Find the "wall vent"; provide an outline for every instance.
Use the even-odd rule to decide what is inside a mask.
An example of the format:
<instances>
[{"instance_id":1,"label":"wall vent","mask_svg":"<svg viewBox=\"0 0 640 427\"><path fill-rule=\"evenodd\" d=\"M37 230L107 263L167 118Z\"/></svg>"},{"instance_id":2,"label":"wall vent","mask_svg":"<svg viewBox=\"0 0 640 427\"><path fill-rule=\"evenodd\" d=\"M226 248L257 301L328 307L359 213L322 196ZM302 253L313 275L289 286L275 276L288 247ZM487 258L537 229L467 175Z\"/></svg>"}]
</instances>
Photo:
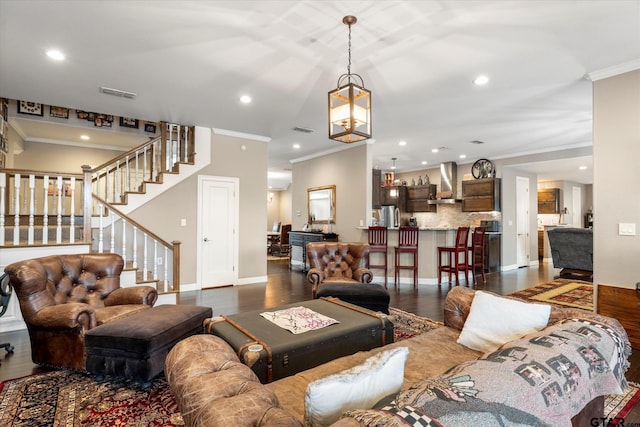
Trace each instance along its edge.
<instances>
[{"instance_id":1,"label":"wall vent","mask_svg":"<svg viewBox=\"0 0 640 427\"><path fill-rule=\"evenodd\" d=\"M135 93L106 87L100 87L100 92L110 95L127 98L132 99L133 99L137 96Z\"/></svg>"}]
</instances>

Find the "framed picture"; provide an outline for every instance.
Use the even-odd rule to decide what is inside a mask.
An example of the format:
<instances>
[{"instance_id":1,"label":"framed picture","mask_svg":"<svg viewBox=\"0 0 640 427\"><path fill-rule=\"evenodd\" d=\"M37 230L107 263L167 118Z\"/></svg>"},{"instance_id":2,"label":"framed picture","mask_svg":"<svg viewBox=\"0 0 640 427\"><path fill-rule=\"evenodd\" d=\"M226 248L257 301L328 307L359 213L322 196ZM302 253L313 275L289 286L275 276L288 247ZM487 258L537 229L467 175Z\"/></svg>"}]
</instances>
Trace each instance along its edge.
<instances>
[{"instance_id":1,"label":"framed picture","mask_svg":"<svg viewBox=\"0 0 640 427\"><path fill-rule=\"evenodd\" d=\"M138 129L139 125L139 123L138 119L122 117L120 117L120 126L122 127L133 128Z\"/></svg>"},{"instance_id":2,"label":"framed picture","mask_svg":"<svg viewBox=\"0 0 640 427\"><path fill-rule=\"evenodd\" d=\"M67 119L69 118L69 109L67 108L56 106L50 106L50 117L53 117Z\"/></svg>"},{"instance_id":3,"label":"framed picture","mask_svg":"<svg viewBox=\"0 0 640 427\"><path fill-rule=\"evenodd\" d=\"M76 114L78 119L83 120L87 120L89 115L89 113L85 111L80 110L76 110Z\"/></svg>"},{"instance_id":4,"label":"framed picture","mask_svg":"<svg viewBox=\"0 0 640 427\"><path fill-rule=\"evenodd\" d=\"M150 123L145 123L145 124L144 128L145 132L154 133L156 133L156 124Z\"/></svg>"},{"instance_id":5,"label":"framed picture","mask_svg":"<svg viewBox=\"0 0 640 427\"><path fill-rule=\"evenodd\" d=\"M26 101L18 101L18 105L17 112L21 114L25 114L39 116L43 116L43 108L42 104Z\"/></svg>"}]
</instances>

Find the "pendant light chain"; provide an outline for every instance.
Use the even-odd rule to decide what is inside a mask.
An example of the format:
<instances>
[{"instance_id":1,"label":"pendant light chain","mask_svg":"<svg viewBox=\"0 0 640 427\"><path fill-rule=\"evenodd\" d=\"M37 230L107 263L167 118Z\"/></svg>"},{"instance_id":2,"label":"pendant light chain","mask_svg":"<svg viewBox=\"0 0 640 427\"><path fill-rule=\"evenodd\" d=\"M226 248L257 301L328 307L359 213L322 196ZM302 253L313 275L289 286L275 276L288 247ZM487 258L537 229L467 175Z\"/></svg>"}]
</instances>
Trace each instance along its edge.
<instances>
[{"instance_id":1,"label":"pendant light chain","mask_svg":"<svg viewBox=\"0 0 640 427\"><path fill-rule=\"evenodd\" d=\"M348 65L347 69L349 78L349 82L351 82L351 24L349 24L348 27Z\"/></svg>"}]
</instances>

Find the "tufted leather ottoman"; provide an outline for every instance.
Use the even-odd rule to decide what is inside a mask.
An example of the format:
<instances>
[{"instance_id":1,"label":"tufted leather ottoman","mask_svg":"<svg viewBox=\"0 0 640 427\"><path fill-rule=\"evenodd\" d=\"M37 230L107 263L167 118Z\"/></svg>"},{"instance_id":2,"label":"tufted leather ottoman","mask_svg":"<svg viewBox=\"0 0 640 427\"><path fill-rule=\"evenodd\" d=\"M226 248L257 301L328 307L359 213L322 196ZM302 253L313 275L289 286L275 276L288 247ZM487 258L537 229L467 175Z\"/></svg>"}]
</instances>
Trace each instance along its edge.
<instances>
[{"instance_id":1,"label":"tufted leather ottoman","mask_svg":"<svg viewBox=\"0 0 640 427\"><path fill-rule=\"evenodd\" d=\"M142 382L144 387L148 387L154 377L163 371L166 355L177 342L192 335L203 332L203 320L212 316L212 308L189 305L160 305L110 322L89 330L85 336L86 362L86 371L96 375L99 382L107 375L132 379Z\"/></svg>"},{"instance_id":2,"label":"tufted leather ottoman","mask_svg":"<svg viewBox=\"0 0 640 427\"><path fill-rule=\"evenodd\" d=\"M336 282L324 282L318 286L317 297L335 297L343 301L366 308L373 311L380 311L389 315L389 308L390 296L388 292L382 285L372 284L360 284Z\"/></svg>"}]
</instances>

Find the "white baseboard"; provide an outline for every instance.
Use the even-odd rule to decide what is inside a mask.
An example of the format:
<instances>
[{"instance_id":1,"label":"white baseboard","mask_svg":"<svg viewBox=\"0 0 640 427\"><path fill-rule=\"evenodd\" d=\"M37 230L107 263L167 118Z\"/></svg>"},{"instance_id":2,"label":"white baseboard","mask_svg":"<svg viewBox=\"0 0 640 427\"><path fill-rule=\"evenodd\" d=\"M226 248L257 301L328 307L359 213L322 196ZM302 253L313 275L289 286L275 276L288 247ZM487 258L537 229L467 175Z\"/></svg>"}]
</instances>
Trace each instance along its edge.
<instances>
[{"instance_id":1,"label":"white baseboard","mask_svg":"<svg viewBox=\"0 0 640 427\"><path fill-rule=\"evenodd\" d=\"M515 270L519 268L517 264L514 264L510 265L506 265L501 267L501 271L506 271Z\"/></svg>"},{"instance_id":2,"label":"white baseboard","mask_svg":"<svg viewBox=\"0 0 640 427\"><path fill-rule=\"evenodd\" d=\"M258 283L266 283L268 278L266 275L264 276L259 276L240 279L238 281L238 285L242 285Z\"/></svg>"}]
</instances>

